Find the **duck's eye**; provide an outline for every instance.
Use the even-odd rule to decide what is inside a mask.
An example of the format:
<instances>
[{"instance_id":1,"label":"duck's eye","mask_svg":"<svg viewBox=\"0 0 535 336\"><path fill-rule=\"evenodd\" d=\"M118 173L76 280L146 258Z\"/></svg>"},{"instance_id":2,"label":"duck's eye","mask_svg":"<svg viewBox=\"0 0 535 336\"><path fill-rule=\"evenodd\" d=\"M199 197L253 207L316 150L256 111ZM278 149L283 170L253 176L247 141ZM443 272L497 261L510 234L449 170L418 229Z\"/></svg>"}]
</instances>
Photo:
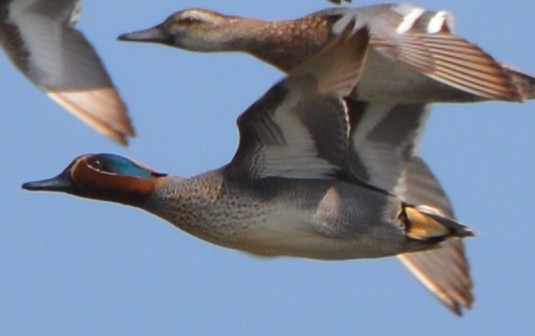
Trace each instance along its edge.
<instances>
[{"instance_id":1,"label":"duck's eye","mask_svg":"<svg viewBox=\"0 0 535 336\"><path fill-rule=\"evenodd\" d=\"M103 155L99 154L100 155L95 155L87 159L87 163L89 166L96 170L104 172L115 172L117 169L117 162L122 162L119 160L123 158L121 158L107 154ZM125 160L127 159L122 159Z\"/></svg>"},{"instance_id":2,"label":"duck's eye","mask_svg":"<svg viewBox=\"0 0 535 336\"><path fill-rule=\"evenodd\" d=\"M99 158L92 158L88 160L88 165L97 170L105 170L106 167L105 166L104 162Z\"/></svg>"}]
</instances>

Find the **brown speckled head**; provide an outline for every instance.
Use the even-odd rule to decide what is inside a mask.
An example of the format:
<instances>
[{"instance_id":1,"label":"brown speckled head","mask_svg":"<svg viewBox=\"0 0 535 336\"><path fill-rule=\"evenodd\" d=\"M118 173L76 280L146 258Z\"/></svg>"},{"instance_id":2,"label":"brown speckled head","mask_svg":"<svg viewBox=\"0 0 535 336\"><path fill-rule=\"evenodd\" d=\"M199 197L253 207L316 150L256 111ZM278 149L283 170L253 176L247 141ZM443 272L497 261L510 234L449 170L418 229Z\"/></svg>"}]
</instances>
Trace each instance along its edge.
<instances>
[{"instance_id":1,"label":"brown speckled head","mask_svg":"<svg viewBox=\"0 0 535 336\"><path fill-rule=\"evenodd\" d=\"M193 51L209 52L222 51L241 51L249 53L265 61L286 72L298 65L308 57L322 49L331 35L331 27L333 23L328 17L311 15L296 20L268 21L237 16L229 16L210 10L198 8L193 8L180 11L173 14L160 24L152 28L121 35L119 39L124 41L153 42ZM299 46L294 48L287 48L292 45Z\"/></svg>"},{"instance_id":2,"label":"brown speckled head","mask_svg":"<svg viewBox=\"0 0 535 336\"><path fill-rule=\"evenodd\" d=\"M45 180L25 183L22 187L28 190L64 192L82 197L121 203L133 206L142 206L152 194L159 179L167 175L154 171L123 157L111 154L88 154L76 158L64 171L54 178Z\"/></svg>"}]
</instances>

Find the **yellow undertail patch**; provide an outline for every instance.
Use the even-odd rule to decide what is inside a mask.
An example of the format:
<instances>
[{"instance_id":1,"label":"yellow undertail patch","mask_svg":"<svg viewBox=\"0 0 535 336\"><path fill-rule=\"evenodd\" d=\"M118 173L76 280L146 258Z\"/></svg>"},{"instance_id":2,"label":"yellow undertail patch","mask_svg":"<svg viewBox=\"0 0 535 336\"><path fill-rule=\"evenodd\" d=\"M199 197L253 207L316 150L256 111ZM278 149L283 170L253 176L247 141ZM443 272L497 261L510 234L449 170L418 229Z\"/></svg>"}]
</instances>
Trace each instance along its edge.
<instances>
[{"instance_id":1,"label":"yellow undertail patch","mask_svg":"<svg viewBox=\"0 0 535 336\"><path fill-rule=\"evenodd\" d=\"M434 238L438 238L450 235L450 230L446 227L434 219L422 213L416 209L408 207L406 207L405 212L409 223L406 234L409 238L420 240L426 240Z\"/></svg>"}]
</instances>

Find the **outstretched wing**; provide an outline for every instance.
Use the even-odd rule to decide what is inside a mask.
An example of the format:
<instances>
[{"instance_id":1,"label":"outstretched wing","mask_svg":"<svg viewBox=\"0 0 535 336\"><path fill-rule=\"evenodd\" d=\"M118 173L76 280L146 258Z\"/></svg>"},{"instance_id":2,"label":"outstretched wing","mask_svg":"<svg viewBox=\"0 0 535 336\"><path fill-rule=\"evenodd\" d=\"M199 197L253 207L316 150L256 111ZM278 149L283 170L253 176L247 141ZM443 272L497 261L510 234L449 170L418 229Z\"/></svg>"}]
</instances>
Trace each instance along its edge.
<instances>
[{"instance_id":1,"label":"outstretched wing","mask_svg":"<svg viewBox=\"0 0 535 336\"><path fill-rule=\"evenodd\" d=\"M79 5L75 0L63 0L53 1L37 0L29 1L13 0L0 7L0 40L5 51L16 67L31 81L66 109L102 133L122 144L126 144L126 137L135 135L126 108L94 48L74 26L78 17Z\"/></svg>"},{"instance_id":2,"label":"outstretched wing","mask_svg":"<svg viewBox=\"0 0 535 336\"><path fill-rule=\"evenodd\" d=\"M349 113L351 127L350 166L355 175L368 182L396 194L409 203L429 206L437 209L447 217L454 218L452 205L438 181L422 159L415 157L430 105L422 104L398 104L386 102L368 102L348 99ZM470 308L474 300L472 292L473 286L470 275L470 268L464 252L463 242L459 239L452 239L442 243L440 248L435 250L399 255L400 260L422 284L450 309L458 315L462 314L462 307Z\"/></svg>"},{"instance_id":3,"label":"outstretched wing","mask_svg":"<svg viewBox=\"0 0 535 336\"><path fill-rule=\"evenodd\" d=\"M324 11L324 15L338 16L340 20L333 26L333 33L339 33L347 21L357 20L356 28L362 25L368 26L371 32L371 44L374 50L389 58L393 61L446 85L483 98L504 100L519 101L525 98L521 90L513 81L507 70L490 55L476 45L453 33L453 16L448 12L444 11L432 12L419 7L407 4L381 5L353 9L341 8L336 8Z\"/></svg>"},{"instance_id":4,"label":"outstretched wing","mask_svg":"<svg viewBox=\"0 0 535 336\"><path fill-rule=\"evenodd\" d=\"M398 257L407 269L432 293L446 306L458 315L462 315L462 308L471 308L474 301L474 297L472 292L473 284L470 274L470 267L466 257L464 245L461 239L451 239L442 243L440 248L428 251L398 255ZM447 217L454 218L453 208L441 186L425 163L419 157L414 157L409 161L404 172L400 185L399 195L408 202L416 204L425 204L440 210Z\"/></svg>"},{"instance_id":5,"label":"outstretched wing","mask_svg":"<svg viewBox=\"0 0 535 336\"><path fill-rule=\"evenodd\" d=\"M369 38L368 29L362 29L355 33L350 33L352 26L331 42L327 47L290 73L288 78L276 85L238 118L240 142L237 152L227 168L227 172L237 172L255 177L275 176L301 178L328 177L341 170L348 171L348 136L349 128L345 102L340 97L347 96L358 82L365 59Z\"/></svg>"}]
</instances>

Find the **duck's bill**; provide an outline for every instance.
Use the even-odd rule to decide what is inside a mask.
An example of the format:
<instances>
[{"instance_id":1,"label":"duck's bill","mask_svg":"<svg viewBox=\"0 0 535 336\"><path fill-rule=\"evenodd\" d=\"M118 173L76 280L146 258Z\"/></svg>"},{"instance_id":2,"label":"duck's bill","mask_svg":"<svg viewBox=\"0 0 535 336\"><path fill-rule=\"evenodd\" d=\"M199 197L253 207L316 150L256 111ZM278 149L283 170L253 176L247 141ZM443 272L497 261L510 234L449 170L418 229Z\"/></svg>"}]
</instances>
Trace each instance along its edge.
<instances>
[{"instance_id":1,"label":"duck's bill","mask_svg":"<svg viewBox=\"0 0 535 336\"><path fill-rule=\"evenodd\" d=\"M163 31L159 26L157 26L144 30L137 31L129 33L121 34L123 35L118 36L118 40L122 41L145 42L164 43L169 42L170 38L167 34L166 35Z\"/></svg>"},{"instance_id":2,"label":"duck's bill","mask_svg":"<svg viewBox=\"0 0 535 336\"><path fill-rule=\"evenodd\" d=\"M36 181L28 182L22 184L22 189L33 191L43 191L66 192L71 192L74 188L73 184L67 173L63 172L57 176L49 179L40 180Z\"/></svg>"}]
</instances>

